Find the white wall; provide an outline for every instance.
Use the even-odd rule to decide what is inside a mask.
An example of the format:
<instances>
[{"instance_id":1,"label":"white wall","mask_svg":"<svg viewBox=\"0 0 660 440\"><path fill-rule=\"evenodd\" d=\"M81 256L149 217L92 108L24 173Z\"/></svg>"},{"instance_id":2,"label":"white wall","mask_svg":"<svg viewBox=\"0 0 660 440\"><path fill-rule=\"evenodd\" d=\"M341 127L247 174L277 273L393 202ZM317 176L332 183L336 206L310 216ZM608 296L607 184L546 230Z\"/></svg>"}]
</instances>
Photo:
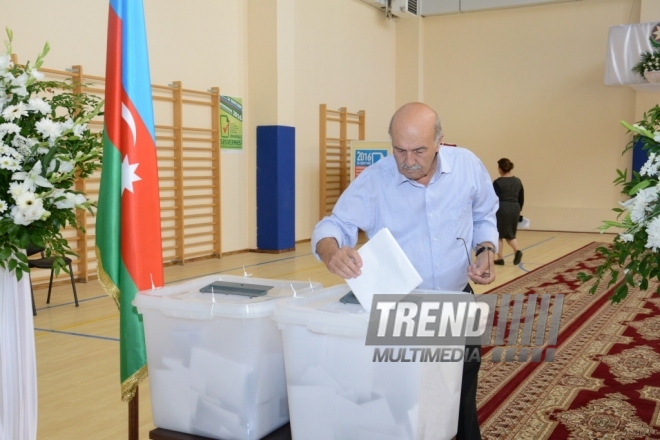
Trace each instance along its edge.
<instances>
[{"instance_id":1,"label":"white wall","mask_svg":"<svg viewBox=\"0 0 660 440\"><path fill-rule=\"evenodd\" d=\"M622 157L621 152L629 139L619 120L634 121L636 92L627 87L607 87L603 85L608 32L610 26L627 23L635 9L631 0L611 1L584 0L556 4L424 18L424 99L442 115L446 141L461 144L471 149L482 158L493 178L497 177L497 160L504 156L516 163L514 173L522 178L525 188L525 215L531 218L534 229L581 231L593 231L604 220L615 216L611 211L619 199L618 190L612 184L616 168L630 167L630 156Z\"/></svg>"},{"instance_id":2,"label":"white wall","mask_svg":"<svg viewBox=\"0 0 660 440\"><path fill-rule=\"evenodd\" d=\"M341 106L353 113L363 109L366 113L366 139L371 140L386 140L389 120L394 109L395 83L395 52L396 32L395 23L386 19L381 12L357 0L296 0L295 76L296 154L296 240L308 239L318 219L319 192L319 105L325 103L329 109L338 110Z\"/></svg>"}]
</instances>

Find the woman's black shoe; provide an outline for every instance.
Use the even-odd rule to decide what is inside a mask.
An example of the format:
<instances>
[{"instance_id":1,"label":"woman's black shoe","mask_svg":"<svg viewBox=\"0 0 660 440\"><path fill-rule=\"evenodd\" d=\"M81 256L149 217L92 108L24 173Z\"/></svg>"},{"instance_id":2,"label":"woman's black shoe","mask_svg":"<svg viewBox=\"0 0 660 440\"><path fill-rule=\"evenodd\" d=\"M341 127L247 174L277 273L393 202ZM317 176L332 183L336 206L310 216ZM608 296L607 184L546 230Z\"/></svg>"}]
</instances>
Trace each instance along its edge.
<instances>
[{"instance_id":1,"label":"woman's black shoe","mask_svg":"<svg viewBox=\"0 0 660 440\"><path fill-rule=\"evenodd\" d=\"M514 265L518 265L521 261L523 254L519 249L518 251L516 251L513 263Z\"/></svg>"},{"instance_id":2,"label":"woman's black shoe","mask_svg":"<svg viewBox=\"0 0 660 440\"><path fill-rule=\"evenodd\" d=\"M495 261L494 259L494 264L497 265L504 265L505 263L503 259L496 259Z\"/></svg>"}]
</instances>

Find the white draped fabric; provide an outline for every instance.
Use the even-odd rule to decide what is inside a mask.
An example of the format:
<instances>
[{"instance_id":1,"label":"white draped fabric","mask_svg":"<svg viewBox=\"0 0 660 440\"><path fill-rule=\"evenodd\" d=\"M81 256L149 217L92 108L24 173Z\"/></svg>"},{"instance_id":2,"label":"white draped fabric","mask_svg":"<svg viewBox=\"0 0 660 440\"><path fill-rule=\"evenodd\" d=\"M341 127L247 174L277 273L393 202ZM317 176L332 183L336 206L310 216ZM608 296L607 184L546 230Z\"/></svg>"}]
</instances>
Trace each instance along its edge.
<instances>
[{"instance_id":1,"label":"white draped fabric","mask_svg":"<svg viewBox=\"0 0 660 440\"><path fill-rule=\"evenodd\" d=\"M21 281L17 281L15 272L8 272L0 267L0 432L0 440L35 440L37 429L37 386L34 330L29 275L25 273Z\"/></svg>"},{"instance_id":2,"label":"white draped fabric","mask_svg":"<svg viewBox=\"0 0 660 440\"><path fill-rule=\"evenodd\" d=\"M605 77L605 85L624 85L643 84L648 82L638 74L632 71L632 68L639 62L641 53L654 51L648 38L653 37L656 30L657 22L644 23L614 26L610 27Z\"/></svg>"}]
</instances>

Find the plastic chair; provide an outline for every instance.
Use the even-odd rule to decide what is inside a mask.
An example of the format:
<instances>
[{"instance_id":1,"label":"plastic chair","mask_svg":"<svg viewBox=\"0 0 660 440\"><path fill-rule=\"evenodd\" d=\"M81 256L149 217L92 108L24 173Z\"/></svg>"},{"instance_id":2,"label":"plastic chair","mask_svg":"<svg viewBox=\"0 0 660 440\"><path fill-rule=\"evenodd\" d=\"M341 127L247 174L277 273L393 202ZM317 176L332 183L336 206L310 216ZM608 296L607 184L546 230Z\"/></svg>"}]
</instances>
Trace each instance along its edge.
<instances>
[{"instance_id":1,"label":"plastic chair","mask_svg":"<svg viewBox=\"0 0 660 440\"><path fill-rule=\"evenodd\" d=\"M26 254L28 257L36 254L41 254L41 258L32 259L28 259L28 264L29 268L50 269L51 271L48 293L47 300L48 305L50 301L54 272L54 262L57 257L50 257L46 258L44 254L44 248L37 247L29 243L26 248ZM62 258L69 268L69 273L71 280L73 291L75 306L79 306L73 273L72 266L72 261L70 258L63 256ZM32 295L33 315L37 315L34 299L34 295L32 290ZM31 291L32 289L32 282L31 284Z\"/></svg>"}]
</instances>

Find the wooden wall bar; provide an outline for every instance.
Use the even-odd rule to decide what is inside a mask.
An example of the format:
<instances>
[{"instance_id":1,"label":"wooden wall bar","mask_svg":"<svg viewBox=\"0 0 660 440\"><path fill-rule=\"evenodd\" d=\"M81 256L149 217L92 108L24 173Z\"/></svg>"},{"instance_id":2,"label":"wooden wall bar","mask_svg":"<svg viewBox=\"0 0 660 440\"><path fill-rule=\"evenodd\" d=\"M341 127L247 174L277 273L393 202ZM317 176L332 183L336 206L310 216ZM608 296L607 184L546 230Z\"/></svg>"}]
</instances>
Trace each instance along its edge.
<instances>
[{"instance_id":1,"label":"wooden wall bar","mask_svg":"<svg viewBox=\"0 0 660 440\"><path fill-rule=\"evenodd\" d=\"M219 124L220 89L216 86L207 91L185 89L180 80L168 85L152 85L161 204L161 219L164 264L181 264L194 259L222 256L221 232L221 189L220 182L221 158ZM74 260L74 272L79 281L85 282L96 277L95 234L95 218L86 211L79 210L77 216L85 231L77 231L71 228L64 229L63 234L79 257ZM82 66L77 65L65 71L41 68L47 80L72 81L74 93L84 92L104 97L105 78L84 73ZM85 192L90 199L97 200L100 186L100 171L87 179L79 179L76 183L76 190ZM36 269L32 274L32 281L35 286L48 286L49 272ZM90 127L99 131L104 127L102 115L89 123ZM68 283L68 277L62 276L57 283Z\"/></svg>"},{"instance_id":2,"label":"wooden wall bar","mask_svg":"<svg viewBox=\"0 0 660 440\"><path fill-rule=\"evenodd\" d=\"M345 190L350 182L350 160L351 156L350 141L355 140L365 140L365 112L361 110L356 113L349 113L345 107L335 110L328 110L326 104L321 104L319 114L319 219L330 214L341 193ZM349 139L349 125L357 125L357 139ZM331 137L328 132L336 132L338 137Z\"/></svg>"}]
</instances>

